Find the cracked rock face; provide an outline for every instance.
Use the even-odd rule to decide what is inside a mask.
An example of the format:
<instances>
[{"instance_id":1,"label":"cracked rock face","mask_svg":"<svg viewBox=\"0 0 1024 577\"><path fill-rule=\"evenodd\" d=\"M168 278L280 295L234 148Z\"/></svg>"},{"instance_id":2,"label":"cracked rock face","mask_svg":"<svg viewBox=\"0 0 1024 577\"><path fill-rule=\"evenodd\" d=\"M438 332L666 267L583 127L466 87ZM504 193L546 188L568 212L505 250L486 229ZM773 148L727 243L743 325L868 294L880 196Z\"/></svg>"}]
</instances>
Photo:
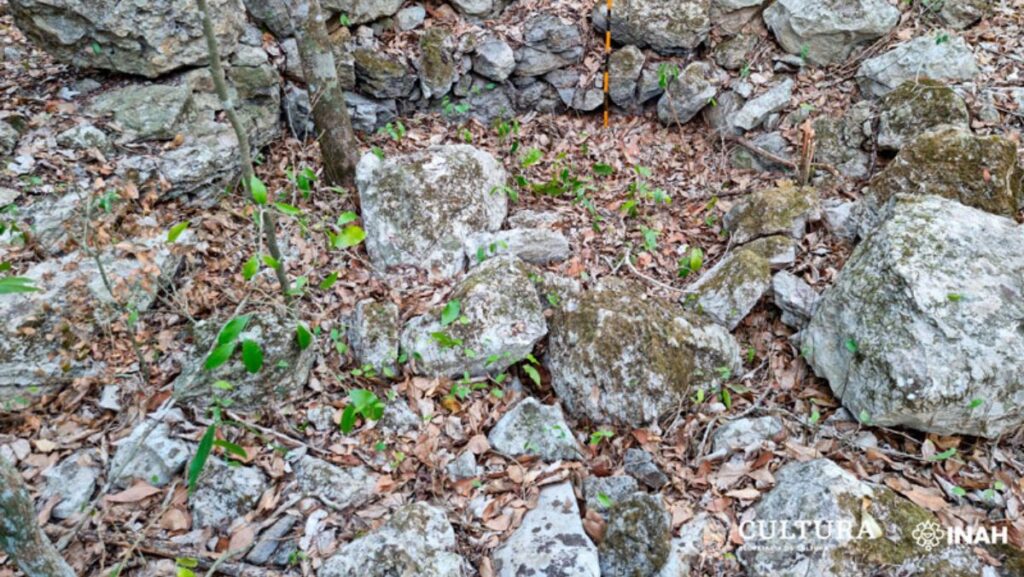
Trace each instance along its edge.
<instances>
[{"instance_id":1,"label":"cracked rock face","mask_svg":"<svg viewBox=\"0 0 1024 577\"><path fill-rule=\"evenodd\" d=\"M1018 408L1024 400L1024 389L1020 377L1024 368L1024 235L1018 223L936 196L898 195L886 206L881 223L857 248L832 287L823 294L802 340L807 359L818 375L827 379L832 390L852 415L865 415L873 424L905 427L942 434L969 434L993 438L1024 423Z\"/></svg>"},{"instance_id":2,"label":"cracked rock face","mask_svg":"<svg viewBox=\"0 0 1024 577\"><path fill-rule=\"evenodd\" d=\"M843 61L858 48L871 43L890 32L899 23L900 11L884 0L778 0L764 11L764 20L784 49L791 54L799 54L810 63L823 66Z\"/></svg>"},{"instance_id":3,"label":"cracked rock face","mask_svg":"<svg viewBox=\"0 0 1024 577\"><path fill-rule=\"evenodd\" d=\"M645 298L643 288L627 283L616 282L560 300L550 320L550 336L546 363L551 373L553 387L570 414L603 423L610 422L640 426L679 406L696 388L713 386L724 372L736 373L741 365L738 345L726 330L671 303Z\"/></svg>"},{"instance_id":4,"label":"cracked rock face","mask_svg":"<svg viewBox=\"0 0 1024 577\"><path fill-rule=\"evenodd\" d=\"M58 59L82 68L94 68L154 78L172 70L206 63L208 52L202 29L202 17L196 0L172 0L157 2L98 2L87 0L14 0L10 5L17 26L35 43ZM212 21L222 55L233 53L245 23L245 11L238 0L208 0Z\"/></svg>"},{"instance_id":5,"label":"cracked rock face","mask_svg":"<svg viewBox=\"0 0 1024 577\"><path fill-rule=\"evenodd\" d=\"M389 157L383 160L371 153L364 155L357 167L356 179L360 197L368 252L375 265L381 268L408 266L425 269L444 279L462 272L465 265L463 248L467 238L474 232L498 230L507 214L507 198L499 188L505 184L506 172L490 153L465 145L448 145L433 147L406 155Z\"/></svg>"},{"instance_id":6,"label":"cracked rock face","mask_svg":"<svg viewBox=\"0 0 1024 577\"><path fill-rule=\"evenodd\" d=\"M693 50L706 40L711 27L710 16L710 0L679 0L668 2L657 0L620 0L614 4L611 21L611 30L616 43L648 47L660 53L671 54ZM603 3L598 3L593 12L594 27L603 32L608 27L607 6Z\"/></svg>"},{"instance_id":7,"label":"cracked rock face","mask_svg":"<svg viewBox=\"0 0 1024 577\"><path fill-rule=\"evenodd\" d=\"M877 141L880 150L897 151L921 134L942 125L953 125L969 129L970 115L965 102L950 88L938 82L926 79L908 81L882 99L880 105Z\"/></svg>"},{"instance_id":8,"label":"cracked rock face","mask_svg":"<svg viewBox=\"0 0 1024 577\"><path fill-rule=\"evenodd\" d=\"M928 78L938 81L952 83L969 81L981 72L971 48L961 36L942 36L946 33L938 32L933 34L927 34L897 45L892 50L863 62L857 72L857 82L864 94L873 97L884 96L909 80Z\"/></svg>"},{"instance_id":9,"label":"cracked rock face","mask_svg":"<svg viewBox=\"0 0 1024 577\"><path fill-rule=\"evenodd\" d=\"M597 548L584 531L572 485L567 482L542 488L536 508L526 514L521 525L494 553L492 559L497 577L520 577L526 575L557 575L561 577L600 577L601 573Z\"/></svg>"}]
</instances>

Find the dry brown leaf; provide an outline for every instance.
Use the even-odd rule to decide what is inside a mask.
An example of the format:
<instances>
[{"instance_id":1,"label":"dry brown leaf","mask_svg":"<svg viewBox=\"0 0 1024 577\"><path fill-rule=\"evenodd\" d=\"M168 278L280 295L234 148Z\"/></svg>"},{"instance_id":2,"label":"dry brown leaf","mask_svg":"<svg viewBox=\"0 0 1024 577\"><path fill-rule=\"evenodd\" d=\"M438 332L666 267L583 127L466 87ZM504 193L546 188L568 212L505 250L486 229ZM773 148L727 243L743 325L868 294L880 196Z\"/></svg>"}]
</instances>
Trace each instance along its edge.
<instances>
[{"instance_id":1,"label":"dry brown leaf","mask_svg":"<svg viewBox=\"0 0 1024 577\"><path fill-rule=\"evenodd\" d=\"M109 495L104 498L107 502L116 503L132 503L140 501L159 493L161 490L143 481L138 481L135 485L121 492L111 495Z\"/></svg>"}]
</instances>

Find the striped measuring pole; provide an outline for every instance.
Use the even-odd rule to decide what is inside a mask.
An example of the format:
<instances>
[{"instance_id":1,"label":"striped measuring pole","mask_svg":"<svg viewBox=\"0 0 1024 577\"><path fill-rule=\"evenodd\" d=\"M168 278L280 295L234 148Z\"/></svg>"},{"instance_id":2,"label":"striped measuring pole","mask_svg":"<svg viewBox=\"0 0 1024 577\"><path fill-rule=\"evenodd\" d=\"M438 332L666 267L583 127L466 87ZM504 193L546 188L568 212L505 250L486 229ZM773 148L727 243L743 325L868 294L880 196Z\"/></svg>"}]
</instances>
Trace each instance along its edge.
<instances>
[{"instance_id":1,"label":"striped measuring pole","mask_svg":"<svg viewBox=\"0 0 1024 577\"><path fill-rule=\"evenodd\" d=\"M611 40L612 36L611 27L612 18L613 0L607 0L607 6L605 44L605 55L603 81L604 102L603 125L605 128L609 128L610 106L610 58L612 51L612 44Z\"/></svg>"}]
</instances>

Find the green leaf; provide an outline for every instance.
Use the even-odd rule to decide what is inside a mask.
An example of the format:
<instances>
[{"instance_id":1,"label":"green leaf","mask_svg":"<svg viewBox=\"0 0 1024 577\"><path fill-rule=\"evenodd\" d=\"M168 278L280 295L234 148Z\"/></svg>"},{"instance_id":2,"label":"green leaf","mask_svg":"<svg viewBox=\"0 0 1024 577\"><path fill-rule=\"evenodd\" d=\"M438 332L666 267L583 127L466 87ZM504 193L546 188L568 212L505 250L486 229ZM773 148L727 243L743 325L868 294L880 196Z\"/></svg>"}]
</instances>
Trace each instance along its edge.
<instances>
[{"instance_id":1,"label":"green leaf","mask_svg":"<svg viewBox=\"0 0 1024 577\"><path fill-rule=\"evenodd\" d=\"M263 365L263 353L259 344L252 340L246 340L242 342L242 352L243 364L248 372L254 374L260 371Z\"/></svg>"},{"instance_id":2,"label":"green leaf","mask_svg":"<svg viewBox=\"0 0 1024 577\"><path fill-rule=\"evenodd\" d=\"M323 279L319 284L319 288L324 291L328 290L334 286L339 277L339 272L333 272Z\"/></svg>"},{"instance_id":3,"label":"green leaf","mask_svg":"<svg viewBox=\"0 0 1024 577\"><path fill-rule=\"evenodd\" d=\"M356 416L356 410L354 405L350 404L344 410L339 425L342 432L346 434L350 433L354 428Z\"/></svg>"},{"instance_id":4,"label":"green leaf","mask_svg":"<svg viewBox=\"0 0 1024 577\"><path fill-rule=\"evenodd\" d=\"M528 168L538 163L542 159L543 155L542 151L536 148L530 148L526 153L524 157L521 161L521 166L524 168Z\"/></svg>"},{"instance_id":5,"label":"green leaf","mask_svg":"<svg viewBox=\"0 0 1024 577\"><path fill-rule=\"evenodd\" d=\"M223 365L232 355L237 345L237 341L232 341L227 343L216 346L210 353L206 359L204 365L204 370L211 371Z\"/></svg>"},{"instance_id":6,"label":"green leaf","mask_svg":"<svg viewBox=\"0 0 1024 577\"><path fill-rule=\"evenodd\" d=\"M461 313L461 304L459 300L452 300L447 303L441 313L441 326L444 327L448 326L458 319Z\"/></svg>"},{"instance_id":7,"label":"green leaf","mask_svg":"<svg viewBox=\"0 0 1024 577\"><path fill-rule=\"evenodd\" d=\"M214 441L214 445L223 449L228 453L239 457L244 460L248 458L247 452L241 447L233 443L223 440L218 439Z\"/></svg>"},{"instance_id":8,"label":"green leaf","mask_svg":"<svg viewBox=\"0 0 1024 577\"><path fill-rule=\"evenodd\" d=\"M277 202L273 205L281 212L289 216L298 216L302 214L302 211L298 208L292 205L285 203Z\"/></svg>"},{"instance_id":9,"label":"green leaf","mask_svg":"<svg viewBox=\"0 0 1024 577\"><path fill-rule=\"evenodd\" d=\"M613 175L614 171L613 167L607 164L601 163L597 163L593 165L593 171L595 175L602 176L608 176Z\"/></svg>"},{"instance_id":10,"label":"green leaf","mask_svg":"<svg viewBox=\"0 0 1024 577\"><path fill-rule=\"evenodd\" d=\"M188 469L188 492L190 495L195 491L196 484L209 457L213 445L216 429L216 425L210 424L207 429L199 444L197 451Z\"/></svg>"},{"instance_id":11,"label":"green leaf","mask_svg":"<svg viewBox=\"0 0 1024 577\"><path fill-rule=\"evenodd\" d=\"M930 461L944 461L949 459L955 455L957 451L955 446L940 453L934 455L929 458Z\"/></svg>"},{"instance_id":12,"label":"green leaf","mask_svg":"<svg viewBox=\"0 0 1024 577\"><path fill-rule=\"evenodd\" d=\"M332 241L333 248L338 249L346 249L360 244L366 238L366 232L359 226L355 225L351 225L344 228L341 233L333 236Z\"/></svg>"},{"instance_id":13,"label":"green leaf","mask_svg":"<svg viewBox=\"0 0 1024 577\"><path fill-rule=\"evenodd\" d=\"M219 333L217 339L218 345L223 345L236 340L241 333L245 328L251 317L250 315L242 315L233 318L226 323Z\"/></svg>"},{"instance_id":14,"label":"green leaf","mask_svg":"<svg viewBox=\"0 0 1024 577\"><path fill-rule=\"evenodd\" d=\"M845 341L844 344L848 351L854 354L858 352L859 348L857 341L851 338Z\"/></svg>"},{"instance_id":15,"label":"green leaf","mask_svg":"<svg viewBox=\"0 0 1024 577\"><path fill-rule=\"evenodd\" d=\"M0 294L10 294L36 292L40 290L34 286L32 279L14 276L0 279Z\"/></svg>"},{"instance_id":16,"label":"green leaf","mask_svg":"<svg viewBox=\"0 0 1024 577\"><path fill-rule=\"evenodd\" d=\"M296 339L301 350L306 350L311 345L313 336L308 327L303 323L298 323L296 327Z\"/></svg>"},{"instance_id":17,"label":"green leaf","mask_svg":"<svg viewBox=\"0 0 1024 577\"><path fill-rule=\"evenodd\" d=\"M347 211L338 216L336 224L340 227L359 219L359 215L352 211Z\"/></svg>"},{"instance_id":18,"label":"green leaf","mask_svg":"<svg viewBox=\"0 0 1024 577\"><path fill-rule=\"evenodd\" d=\"M541 376L536 368L527 364L522 365L523 370L531 379L537 386L541 386Z\"/></svg>"},{"instance_id":19,"label":"green leaf","mask_svg":"<svg viewBox=\"0 0 1024 577\"><path fill-rule=\"evenodd\" d=\"M275 270L279 267L280 263L276 259L270 255L264 255L262 258L263 263L270 268Z\"/></svg>"},{"instance_id":20,"label":"green leaf","mask_svg":"<svg viewBox=\"0 0 1024 577\"><path fill-rule=\"evenodd\" d=\"M870 415L865 409L859 412L858 418L862 424L871 424L871 419Z\"/></svg>"},{"instance_id":21,"label":"green leaf","mask_svg":"<svg viewBox=\"0 0 1024 577\"><path fill-rule=\"evenodd\" d=\"M613 507L613 502L609 496L602 492L597 493L597 500L600 506L606 509Z\"/></svg>"},{"instance_id":22,"label":"green leaf","mask_svg":"<svg viewBox=\"0 0 1024 577\"><path fill-rule=\"evenodd\" d=\"M966 496L967 495L967 491L966 490L959 486L954 486L951 491L954 495L961 498Z\"/></svg>"},{"instance_id":23,"label":"green leaf","mask_svg":"<svg viewBox=\"0 0 1024 577\"><path fill-rule=\"evenodd\" d=\"M172 227L169 231L167 237L167 243L175 243L180 236L190 225L189 221L184 221Z\"/></svg>"},{"instance_id":24,"label":"green leaf","mask_svg":"<svg viewBox=\"0 0 1024 577\"><path fill-rule=\"evenodd\" d=\"M267 204L268 196L267 189L264 183L256 176L252 176L250 182L250 188L253 199L256 204L261 206Z\"/></svg>"},{"instance_id":25,"label":"green leaf","mask_svg":"<svg viewBox=\"0 0 1024 577\"><path fill-rule=\"evenodd\" d=\"M979 398L975 398L970 401L969 405L969 409L974 409L980 406L984 403L984 400Z\"/></svg>"},{"instance_id":26,"label":"green leaf","mask_svg":"<svg viewBox=\"0 0 1024 577\"><path fill-rule=\"evenodd\" d=\"M259 270L259 259L257 255L253 255L245 262L242 268L242 273L245 280L248 281L252 279L256 275Z\"/></svg>"}]
</instances>

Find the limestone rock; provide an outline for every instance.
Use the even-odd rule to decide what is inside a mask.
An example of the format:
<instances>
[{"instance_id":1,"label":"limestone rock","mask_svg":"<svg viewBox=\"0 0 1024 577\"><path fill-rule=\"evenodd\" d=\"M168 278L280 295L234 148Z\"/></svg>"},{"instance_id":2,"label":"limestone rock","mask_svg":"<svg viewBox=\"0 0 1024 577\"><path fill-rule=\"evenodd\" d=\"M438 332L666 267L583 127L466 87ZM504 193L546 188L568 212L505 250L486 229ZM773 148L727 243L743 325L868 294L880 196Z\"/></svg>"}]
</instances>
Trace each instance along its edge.
<instances>
[{"instance_id":1,"label":"limestone rock","mask_svg":"<svg viewBox=\"0 0 1024 577\"><path fill-rule=\"evenodd\" d=\"M536 455L545 461L551 462L559 460L579 460L582 454L571 429L566 423L561 408L557 405L544 405L529 396L518 403L498 421L488 434L488 439L491 445L503 453L514 456L523 455Z\"/></svg>"},{"instance_id":2,"label":"limestone rock","mask_svg":"<svg viewBox=\"0 0 1024 577\"><path fill-rule=\"evenodd\" d=\"M481 18L498 16L513 0L449 0L454 8L467 16Z\"/></svg>"},{"instance_id":3,"label":"limestone rock","mask_svg":"<svg viewBox=\"0 0 1024 577\"><path fill-rule=\"evenodd\" d=\"M211 527L218 531L224 531L236 519L254 510L261 496L268 486L266 476L257 467L231 467L218 460L212 459L207 463L207 472L199 481L194 492L189 498L189 505L195 527Z\"/></svg>"},{"instance_id":4,"label":"limestone rock","mask_svg":"<svg viewBox=\"0 0 1024 577\"><path fill-rule=\"evenodd\" d=\"M418 414L413 411L404 400L398 399L387 404L382 417L376 424L376 428L386 434L393 435L407 435L415 433L419 428L423 421Z\"/></svg>"},{"instance_id":5,"label":"limestone rock","mask_svg":"<svg viewBox=\"0 0 1024 577\"><path fill-rule=\"evenodd\" d=\"M867 177L871 158L864 148L872 132L872 124L875 113L870 103L861 102L851 107L841 118L823 117L814 120L813 125L818 140L817 144L816 159L821 162L832 165L843 175L850 178L858 179Z\"/></svg>"},{"instance_id":6,"label":"limestone rock","mask_svg":"<svg viewBox=\"0 0 1024 577\"><path fill-rule=\"evenodd\" d=\"M726 256L717 264L706 272L689 288L696 296L695 302L699 310L712 318L719 324L731 331L745 318L770 288L772 278L770 265L766 259L753 251L741 249Z\"/></svg>"},{"instance_id":7,"label":"limestone rock","mask_svg":"<svg viewBox=\"0 0 1024 577\"><path fill-rule=\"evenodd\" d=\"M542 489L536 508L526 514L521 525L493 554L493 566L497 577L519 577L525 575L558 575L562 577L600 577L601 573L597 549L584 531L574 493L571 484L567 482L556 485L550 485Z\"/></svg>"},{"instance_id":8,"label":"limestone rock","mask_svg":"<svg viewBox=\"0 0 1024 577\"><path fill-rule=\"evenodd\" d=\"M786 271L781 271L772 278L772 288L774 303L783 311L782 322L790 327L801 328L808 322L813 314L819 295L805 282L800 278Z\"/></svg>"},{"instance_id":9,"label":"limestone rock","mask_svg":"<svg viewBox=\"0 0 1024 577\"><path fill-rule=\"evenodd\" d=\"M900 11L884 0L778 0L764 11L764 20L784 49L791 54L799 54L810 63L823 66L843 61L857 49L873 42L889 33L899 23Z\"/></svg>"},{"instance_id":10,"label":"limestone rock","mask_svg":"<svg viewBox=\"0 0 1024 577\"><path fill-rule=\"evenodd\" d=\"M389 577L395 575L414 575L418 577L462 577L464 560L454 551L456 544L454 531L443 510L420 501L403 507L395 512L387 522L377 530L343 545L334 555L325 561L318 573L318 577L348 577L357 575L368 577Z\"/></svg>"},{"instance_id":11,"label":"limestone rock","mask_svg":"<svg viewBox=\"0 0 1024 577\"><path fill-rule=\"evenodd\" d=\"M258 541L244 558L250 563L259 565L267 563L279 549L286 547L283 542L301 518L293 514L285 514L261 534Z\"/></svg>"},{"instance_id":12,"label":"limestone rock","mask_svg":"<svg viewBox=\"0 0 1024 577\"><path fill-rule=\"evenodd\" d=\"M671 544L671 530L670 517L660 496L643 493L637 493L616 504L609 510L606 528L599 552L602 575L643 576L656 576L668 560Z\"/></svg>"},{"instance_id":13,"label":"limestone rock","mask_svg":"<svg viewBox=\"0 0 1024 577\"><path fill-rule=\"evenodd\" d=\"M713 439L713 449L716 454L724 454L735 451L742 451L751 447L760 448L763 443L770 441L779 436L785 431L782 421L778 417L768 416L756 418L743 418L728 422L716 430Z\"/></svg>"},{"instance_id":14,"label":"limestone rock","mask_svg":"<svg viewBox=\"0 0 1024 577\"><path fill-rule=\"evenodd\" d=\"M347 15L349 22L353 25L364 24L381 18L395 15L401 7L405 0L321 0L321 5L323 9Z\"/></svg>"},{"instance_id":15,"label":"limestone rock","mask_svg":"<svg viewBox=\"0 0 1024 577\"><path fill-rule=\"evenodd\" d=\"M410 69L404 58L388 55L369 48L361 48L353 51L357 86L360 90L377 99L404 98L411 93L416 83L417 76Z\"/></svg>"},{"instance_id":16,"label":"limestone rock","mask_svg":"<svg viewBox=\"0 0 1024 577\"><path fill-rule=\"evenodd\" d=\"M389 369L392 373L397 372L396 361L399 355L401 325L398 306L389 301L362 300L356 304L351 326L348 331L349 343L360 366L370 366L377 370Z\"/></svg>"},{"instance_id":17,"label":"limestone rock","mask_svg":"<svg viewBox=\"0 0 1024 577\"><path fill-rule=\"evenodd\" d=\"M84 123L71 128L61 133L57 137L57 143L62 146L75 149L87 149L94 148L104 152L110 150L110 142L105 132L104 132L92 124Z\"/></svg>"},{"instance_id":18,"label":"limestone rock","mask_svg":"<svg viewBox=\"0 0 1024 577\"><path fill-rule=\"evenodd\" d=\"M744 27L759 14L763 6L768 3L768 0L711 0L710 13L711 24L725 35L733 35L741 32Z\"/></svg>"},{"instance_id":19,"label":"limestone rock","mask_svg":"<svg viewBox=\"0 0 1024 577\"><path fill-rule=\"evenodd\" d=\"M780 270L791 266L796 260L798 242L787 235L773 235L756 240L743 245L743 250L752 252L767 260L771 270Z\"/></svg>"},{"instance_id":20,"label":"limestone rock","mask_svg":"<svg viewBox=\"0 0 1024 577\"><path fill-rule=\"evenodd\" d=\"M678 306L656 299L646 299L640 286L611 282L566 299L550 319L549 346L546 361L552 377L552 386L570 414L602 423L611 422L640 426L676 408L697 388L715 387L721 367L736 373L740 366L738 344L723 328L692 315Z\"/></svg>"},{"instance_id":21,"label":"limestone rock","mask_svg":"<svg viewBox=\"0 0 1024 577\"><path fill-rule=\"evenodd\" d=\"M713 50L713 58L718 65L723 68L729 70L740 70L746 64L748 64L748 59L757 45L759 37L753 34L739 34L731 38L718 43Z\"/></svg>"},{"instance_id":22,"label":"limestone rock","mask_svg":"<svg viewBox=\"0 0 1024 577\"><path fill-rule=\"evenodd\" d=\"M414 358L417 371L421 374L437 376L461 376L467 372L473 376L499 373L524 358L547 333L546 322L526 265L511 256L491 258L472 270L455 288L448 302L459 301L460 318L444 323L441 310L411 319L402 330L402 348Z\"/></svg>"},{"instance_id":23,"label":"limestone rock","mask_svg":"<svg viewBox=\"0 0 1024 577\"><path fill-rule=\"evenodd\" d=\"M202 16L196 0L179 0L174 2L122 3L93 2L86 0L15 0L9 4L17 26L35 43L58 59L82 68L95 68L154 78L175 69L203 64L207 61L208 53L202 29ZM209 0L211 18L222 55L232 54L245 24L245 12L238 0Z\"/></svg>"},{"instance_id":24,"label":"limestone rock","mask_svg":"<svg viewBox=\"0 0 1024 577\"><path fill-rule=\"evenodd\" d=\"M732 119L733 125L745 131L753 130L762 124L770 115L786 108L789 104L793 92L794 82L791 78L787 78L761 95L748 101L735 115Z\"/></svg>"},{"instance_id":25,"label":"limestone rock","mask_svg":"<svg viewBox=\"0 0 1024 577\"><path fill-rule=\"evenodd\" d=\"M480 232L472 234L467 238L465 253L470 263L478 263L497 255L511 254L529 263L542 265L565 260L569 257L570 251L569 242L561 232L548 228L532 229L517 228L493 232Z\"/></svg>"},{"instance_id":26,"label":"limestone rock","mask_svg":"<svg viewBox=\"0 0 1024 577\"><path fill-rule=\"evenodd\" d=\"M1024 367L1024 337L1019 329L1024 313L1024 260L1024 236L1015 222L937 196L897 195L883 213L882 223L858 246L833 285L820 300L802 341L808 362L853 415L866 415L874 425L907 427L942 434L969 434L993 438L1022 424L1024 417L1014 408L1024 401L1024 392L1019 377Z\"/></svg>"},{"instance_id":27,"label":"limestone rock","mask_svg":"<svg viewBox=\"0 0 1024 577\"><path fill-rule=\"evenodd\" d=\"M587 509L606 514L612 506L620 501L624 501L639 490L639 485L633 477L624 475L608 477L586 477L583 484Z\"/></svg>"},{"instance_id":28,"label":"limestone rock","mask_svg":"<svg viewBox=\"0 0 1024 577\"><path fill-rule=\"evenodd\" d=\"M419 85L424 99L440 98L450 91L458 77L458 73L453 53L453 41L449 32L441 27L431 27L422 34L419 41L420 55L416 63L419 74Z\"/></svg>"},{"instance_id":29,"label":"limestone rock","mask_svg":"<svg viewBox=\"0 0 1024 577\"><path fill-rule=\"evenodd\" d=\"M471 451L467 450L447 464L446 470L450 478L454 480L461 480L474 478L479 475L479 468L477 464L475 455Z\"/></svg>"},{"instance_id":30,"label":"limestone rock","mask_svg":"<svg viewBox=\"0 0 1024 577\"><path fill-rule=\"evenodd\" d=\"M480 75L496 82L504 82L512 73L516 66L515 55L513 50L509 44L499 37L493 36L482 41L476 48L473 60L473 70Z\"/></svg>"},{"instance_id":31,"label":"limestone rock","mask_svg":"<svg viewBox=\"0 0 1024 577\"><path fill-rule=\"evenodd\" d=\"M254 21L267 29L279 39L287 38L294 35L294 27L291 20L289 0L244 0L245 7Z\"/></svg>"},{"instance_id":32,"label":"limestone rock","mask_svg":"<svg viewBox=\"0 0 1024 577\"><path fill-rule=\"evenodd\" d=\"M693 50L706 40L710 29L709 0L681 0L670 2L655 0L621 0L613 6L611 22L612 35L617 43L648 47L660 53L673 54ZM599 2L594 9L592 17L595 28L602 32L608 29L607 6Z\"/></svg>"},{"instance_id":33,"label":"limestone rock","mask_svg":"<svg viewBox=\"0 0 1024 577\"><path fill-rule=\"evenodd\" d=\"M965 102L950 88L940 83L926 79L907 81L880 101L877 142L879 150L897 151L920 134L942 125L951 125L969 129L970 115Z\"/></svg>"},{"instance_id":34,"label":"limestone rock","mask_svg":"<svg viewBox=\"0 0 1024 577\"><path fill-rule=\"evenodd\" d=\"M625 472L642 483L649 488L657 491L669 483L669 479L654 460L652 455L648 452L644 450L636 448L627 449L624 459L624 468Z\"/></svg>"},{"instance_id":35,"label":"limestone rock","mask_svg":"<svg viewBox=\"0 0 1024 577\"><path fill-rule=\"evenodd\" d=\"M733 151L730 158L730 162L734 167L747 170L754 170L762 172L792 172L791 168L785 164L775 161L760 153L742 146L737 146ZM792 156L789 151L790 147L789 143L780 132L770 132L772 133L761 134L751 139L751 143L763 150L778 157L792 161ZM734 133L742 133L740 129L732 124L731 117L727 123Z\"/></svg>"},{"instance_id":36,"label":"limestone rock","mask_svg":"<svg viewBox=\"0 0 1024 577\"><path fill-rule=\"evenodd\" d=\"M317 498L335 508L341 509L364 504L376 493L376 476L364 466L341 467L307 455L300 458L294 466L299 490L305 495Z\"/></svg>"},{"instance_id":37,"label":"limestone rock","mask_svg":"<svg viewBox=\"0 0 1024 577\"><path fill-rule=\"evenodd\" d=\"M232 401L232 411L258 411L272 403L286 399L303 390L316 357L316 347L313 343L303 351L298 345L295 325L272 314L255 314L249 318L244 330L238 335L236 348L228 360L213 370L205 369L205 359L220 344L217 339L224 323L209 321L196 325L196 354L192 362L184 367L174 383L175 390L182 400L200 407L207 407L214 395ZM254 342L262 352L262 366L257 372L250 372L242 362L241 352L246 341ZM225 381L231 385L231 390L217 390L212 386L219 381Z\"/></svg>"},{"instance_id":38,"label":"limestone rock","mask_svg":"<svg viewBox=\"0 0 1024 577\"><path fill-rule=\"evenodd\" d=\"M614 51L609 60L610 83L609 90L610 98L616 104L623 107L629 107L637 105L637 86L644 67L645 59L644 53L637 46L629 45Z\"/></svg>"},{"instance_id":39,"label":"limestone rock","mask_svg":"<svg viewBox=\"0 0 1024 577\"><path fill-rule=\"evenodd\" d=\"M937 522L932 514L883 486L864 483L826 458L786 465L776 473L776 485L755 507L756 519L746 526L745 543L738 551L738 557L751 577L773 577L781 574L810 575L825 577L857 577L882 571L897 575L983 575L983 563L966 547L943 545L931 550L918 543L913 531L921 524ZM765 525L763 536L757 523L774 523L776 528L788 520L791 533L800 531L797 520L816 520L821 524L819 533L815 526L809 526L801 547L772 547L772 525ZM880 530L882 534L875 538L857 537L861 531ZM875 522L873 527L863 528L868 515Z\"/></svg>"},{"instance_id":40,"label":"limestone rock","mask_svg":"<svg viewBox=\"0 0 1024 577\"><path fill-rule=\"evenodd\" d=\"M0 156L7 156L13 153L18 143L20 136L19 132L7 122L0 121Z\"/></svg>"},{"instance_id":41,"label":"limestone rock","mask_svg":"<svg viewBox=\"0 0 1024 577\"><path fill-rule=\"evenodd\" d=\"M689 65L681 72L679 76L669 81L664 93L659 100L657 107L659 120L666 125L683 124L689 121L708 105L718 92L718 88L709 79L710 72L708 64L695 62Z\"/></svg>"},{"instance_id":42,"label":"limestone rock","mask_svg":"<svg viewBox=\"0 0 1024 577\"><path fill-rule=\"evenodd\" d=\"M939 9L938 16L945 25L956 30L962 30L968 28L987 16L991 10L993 3L989 0L944 0Z\"/></svg>"},{"instance_id":43,"label":"limestone rock","mask_svg":"<svg viewBox=\"0 0 1024 577\"><path fill-rule=\"evenodd\" d=\"M1002 136L976 136L967 129L948 126L941 126L919 136L903 147L894 160L870 182L860 208L862 234L877 221L877 213L891 197L897 194L929 194L957 200L962 204L1011 218L1024 206L1024 172L1018 163L1016 143Z\"/></svg>"},{"instance_id":44,"label":"limestone rock","mask_svg":"<svg viewBox=\"0 0 1024 577\"><path fill-rule=\"evenodd\" d=\"M52 508L52 517L62 520L83 512L95 489L99 472L95 458L89 451L79 451L69 456L57 465L46 470L43 475L47 480L41 495L44 502L58 495L61 500Z\"/></svg>"},{"instance_id":45,"label":"limestone rock","mask_svg":"<svg viewBox=\"0 0 1024 577\"><path fill-rule=\"evenodd\" d=\"M870 97L884 96L909 80L928 78L938 81L951 83L971 81L980 71L971 48L963 38L940 33L928 34L900 44L887 52L863 62L857 72L857 81L862 93Z\"/></svg>"},{"instance_id":46,"label":"limestone rock","mask_svg":"<svg viewBox=\"0 0 1024 577\"><path fill-rule=\"evenodd\" d=\"M120 471L115 480L115 484L120 487L131 486L135 480L141 480L157 487L165 486L184 466L190 455L191 450L189 444L170 435L170 428L168 424L147 419L134 428L129 436L118 443L116 451L110 465L111 472Z\"/></svg>"},{"instance_id":47,"label":"limestone rock","mask_svg":"<svg viewBox=\"0 0 1024 577\"><path fill-rule=\"evenodd\" d=\"M767 236L782 234L797 240L803 238L807 224L820 219L820 209L817 191L809 187L799 187L789 183L784 183L777 187L751 194L732 208L723 219L723 227L729 231L733 243L742 244Z\"/></svg>"},{"instance_id":48,"label":"limestone rock","mask_svg":"<svg viewBox=\"0 0 1024 577\"><path fill-rule=\"evenodd\" d=\"M399 31L407 31L415 29L422 25L426 18L427 13L424 7L420 5L412 5L398 11L395 16L395 24Z\"/></svg>"},{"instance_id":49,"label":"limestone rock","mask_svg":"<svg viewBox=\"0 0 1024 577\"><path fill-rule=\"evenodd\" d=\"M579 30L573 23L553 15L540 13L532 16L524 23L523 34L524 46L517 51L517 65L514 72L518 76L540 76L553 70L577 63L581 60L583 53L583 40Z\"/></svg>"},{"instance_id":50,"label":"limestone rock","mask_svg":"<svg viewBox=\"0 0 1024 577\"><path fill-rule=\"evenodd\" d=\"M728 550L728 530L724 523L706 513L700 513L696 517L679 528L679 538L673 539L668 560L657 577L690 577L692 568L699 567L701 563L701 558L712 559L718 558Z\"/></svg>"},{"instance_id":51,"label":"limestone rock","mask_svg":"<svg viewBox=\"0 0 1024 577\"><path fill-rule=\"evenodd\" d=\"M115 121L121 125L126 132L126 141L162 139L170 139L174 137L187 110L192 104L192 93L186 84L154 84L141 86L130 84L125 87L106 92L98 96L89 107L89 114L112 114Z\"/></svg>"},{"instance_id":52,"label":"limestone rock","mask_svg":"<svg viewBox=\"0 0 1024 577\"><path fill-rule=\"evenodd\" d=\"M356 180L360 196L364 226L367 232L366 247L373 262L381 268L403 265L424 268L441 277L452 277L463 269L465 261L463 249L466 238L472 232L499 230L507 212L507 199L499 188L505 184L506 172L490 154L467 145L446 145L433 147L402 156L392 156L382 160L372 153L365 154L357 166Z\"/></svg>"}]
</instances>

